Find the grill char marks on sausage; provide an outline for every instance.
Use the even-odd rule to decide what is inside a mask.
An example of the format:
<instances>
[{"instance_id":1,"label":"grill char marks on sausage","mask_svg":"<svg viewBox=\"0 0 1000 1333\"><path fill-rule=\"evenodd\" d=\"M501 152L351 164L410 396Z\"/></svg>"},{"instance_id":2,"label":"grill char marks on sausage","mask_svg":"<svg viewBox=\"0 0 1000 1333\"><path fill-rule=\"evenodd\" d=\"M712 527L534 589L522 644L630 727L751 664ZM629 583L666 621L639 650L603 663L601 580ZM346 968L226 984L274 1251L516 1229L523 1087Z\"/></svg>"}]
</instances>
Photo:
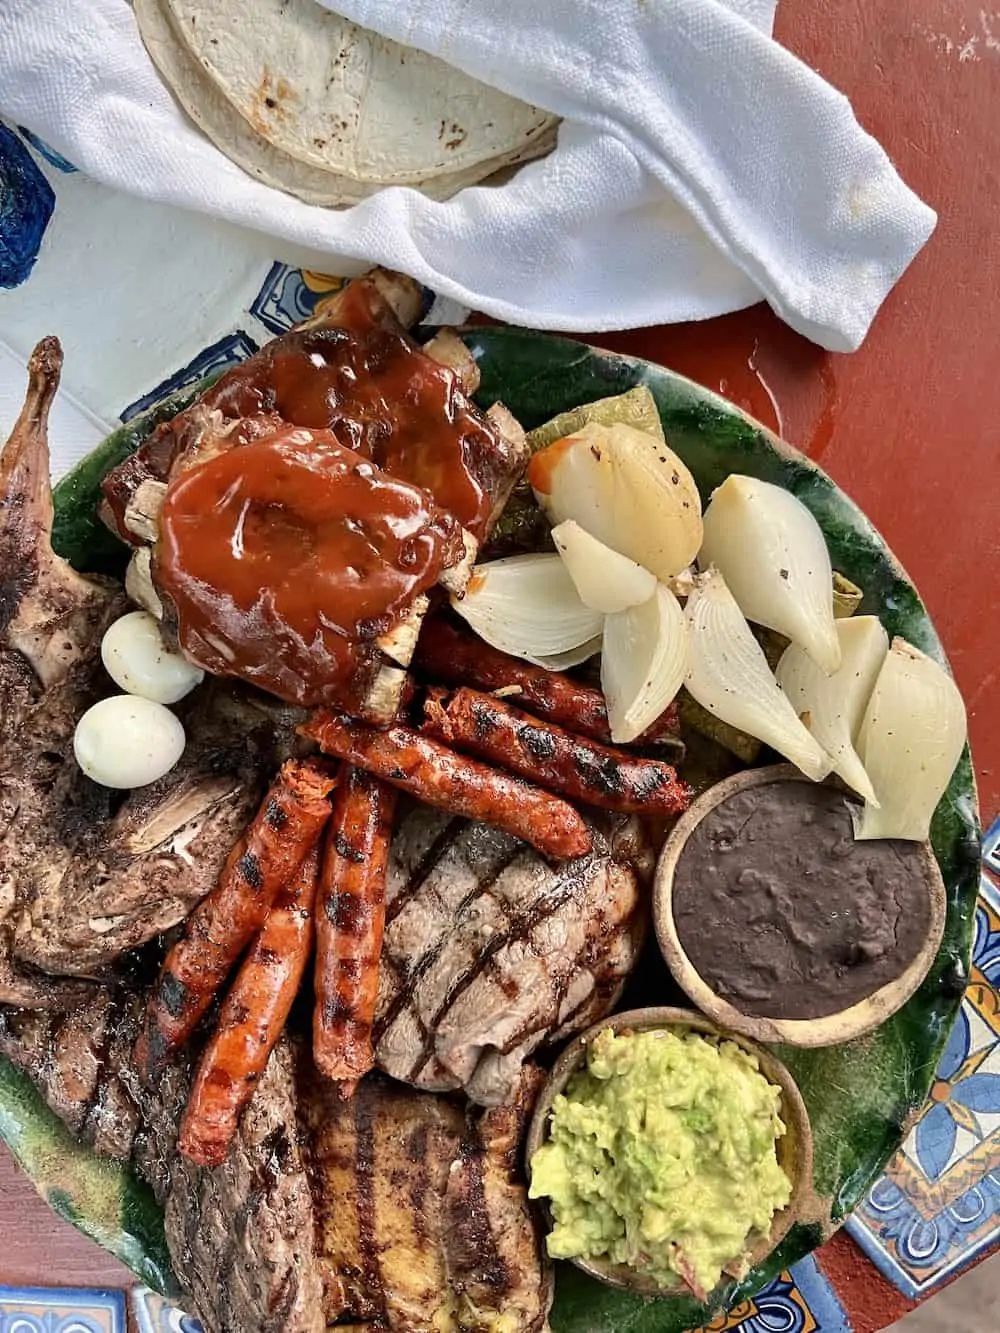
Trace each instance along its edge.
<instances>
[{"instance_id":1,"label":"grill char marks on sausage","mask_svg":"<svg viewBox=\"0 0 1000 1333\"><path fill-rule=\"evenodd\" d=\"M285 763L253 821L231 851L217 885L188 918L181 938L172 946L148 1003L146 1021L136 1052L136 1061L146 1077L153 1080L190 1036L245 947L264 924L271 904L282 888L289 883L316 844L329 815L328 796L335 779L320 761L291 759ZM278 808L285 819L275 817Z\"/></svg>"},{"instance_id":2,"label":"grill char marks on sausage","mask_svg":"<svg viewBox=\"0 0 1000 1333\"><path fill-rule=\"evenodd\" d=\"M344 1095L350 1095L357 1081L373 1067L372 1031L384 924L384 891L396 791L362 771L346 766L340 781L326 838L318 909L313 1050L317 1066L328 1078L341 1082Z\"/></svg>"},{"instance_id":3,"label":"grill char marks on sausage","mask_svg":"<svg viewBox=\"0 0 1000 1333\"><path fill-rule=\"evenodd\" d=\"M281 1034L312 953L314 937L313 911L319 875L319 848L314 848L278 895L264 925L245 958L221 1008L212 1036L200 1060L181 1126L180 1151L201 1165L220 1165L236 1133L239 1117L249 1101Z\"/></svg>"},{"instance_id":4,"label":"grill char marks on sausage","mask_svg":"<svg viewBox=\"0 0 1000 1333\"><path fill-rule=\"evenodd\" d=\"M381 729L353 721L331 710L318 710L301 729L301 735L317 743L323 751L364 769L426 803L503 829L557 860L588 854L592 838L584 820L569 804L510 775L460 755L420 733L398 724Z\"/></svg>"},{"instance_id":5,"label":"grill char marks on sausage","mask_svg":"<svg viewBox=\"0 0 1000 1333\"><path fill-rule=\"evenodd\" d=\"M521 777L573 800L624 813L636 813L651 818L675 817L688 807L691 793L670 765L658 760L646 759L582 738L551 723L541 721L488 694L463 687L450 692L433 686L425 702L425 720L421 731L446 744L508 769Z\"/></svg>"},{"instance_id":6,"label":"grill char marks on sausage","mask_svg":"<svg viewBox=\"0 0 1000 1333\"><path fill-rule=\"evenodd\" d=\"M602 691L562 673L549 671L501 652L439 614L426 622L413 659L413 668L420 677L436 684L472 686L484 691L511 690L511 703L540 719L568 729L575 735L609 745L611 741L606 705ZM673 702L634 744L662 746L669 756L683 755L677 706Z\"/></svg>"}]
</instances>

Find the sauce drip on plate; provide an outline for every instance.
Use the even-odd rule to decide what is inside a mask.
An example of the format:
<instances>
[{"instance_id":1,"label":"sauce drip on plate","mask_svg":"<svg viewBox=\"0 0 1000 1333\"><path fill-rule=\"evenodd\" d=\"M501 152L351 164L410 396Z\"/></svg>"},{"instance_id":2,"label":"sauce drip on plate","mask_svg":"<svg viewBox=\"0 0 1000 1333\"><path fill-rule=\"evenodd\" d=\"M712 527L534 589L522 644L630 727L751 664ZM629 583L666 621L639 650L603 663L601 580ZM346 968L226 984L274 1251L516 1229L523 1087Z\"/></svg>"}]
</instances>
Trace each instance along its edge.
<instances>
[{"instance_id":1,"label":"sauce drip on plate","mask_svg":"<svg viewBox=\"0 0 1000 1333\"><path fill-rule=\"evenodd\" d=\"M179 641L189 657L211 673L240 676L291 702L309 706L337 702L374 638L388 629L416 595L433 586L442 570L462 557L464 547L459 524L418 488L378 469L366 458L344 447L330 431L292 428L225 453L180 475L168 490L160 518L160 538L156 550L156 578L177 609Z\"/></svg>"}]
</instances>

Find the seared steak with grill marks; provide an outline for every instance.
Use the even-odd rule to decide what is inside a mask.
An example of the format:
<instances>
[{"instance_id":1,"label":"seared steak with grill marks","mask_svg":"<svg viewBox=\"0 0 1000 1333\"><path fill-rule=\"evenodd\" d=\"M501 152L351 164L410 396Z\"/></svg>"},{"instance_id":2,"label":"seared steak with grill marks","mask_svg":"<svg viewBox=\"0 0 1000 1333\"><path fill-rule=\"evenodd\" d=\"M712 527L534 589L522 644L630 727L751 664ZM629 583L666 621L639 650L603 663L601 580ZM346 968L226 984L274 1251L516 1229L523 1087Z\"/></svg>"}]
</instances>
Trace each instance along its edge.
<instances>
[{"instance_id":1,"label":"seared steak with grill marks","mask_svg":"<svg viewBox=\"0 0 1000 1333\"><path fill-rule=\"evenodd\" d=\"M0 1053L29 1075L51 1109L64 1121L73 1134L101 1155L128 1161L140 1126L139 1110L119 1076L130 1058L135 1023L142 1011L142 998L138 994L103 986L91 986L84 1002L68 1013L0 1008Z\"/></svg>"},{"instance_id":2,"label":"seared steak with grill marks","mask_svg":"<svg viewBox=\"0 0 1000 1333\"><path fill-rule=\"evenodd\" d=\"M174 1065L152 1092L143 1085L132 1065L132 1050L142 1018L144 998L140 991L94 987L88 1006L71 1016L0 1009L0 1053L28 1072L51 1107L77 1136L103 1154L131 1161L164 1206L166 1233L174 1271L209 1333L320 1333L340 1308L324 1300L314 1249L313 1204L299 1146L292 1054L287 1042L276 1048L224 1164L210 1171L196 1166L176 1151L178 1126L191 1081L186 1065Z\"/></svg>"},{"instance_id":3,"label":"seared steak with grill marks","mask_svg":"<svg viewBox=\"0 0 1000 1333\"><path fill-rule=\"evenodd\" d=\"M544 1041L579 1030L609 1012L636 957L645 924L641 890L652 870L652 851L637 820L618 816L593 821L594 851L585 857L552 867L525 844L492 828L416 805L396 824L386 887L386 921L375 1032L377 1064L393 1077L431 1091L464 1090L474 1101L495 1106L510 1099L523 1061Z\"/></svg>"},{"instance_id":4,"label":"seared steak with grill marks","mask_svg":"<svg viewBox=\"0 0 1000 1333\"><path fill-rule=\"evenodd\" d=\"M448 1100L399 1087L375 1076L362 1081L351 1100L344 1100L328 1082L311 1087L299 1103L308 1131L307 1159L317 1205L317 1246L328 1290L343 1295L347 1313L396 1333L531 1333L544 1329L552 1294L551 1275L518 1169L516 1144L536 1086L533 1073L523 1076L518 1104L477 1114Z\"/></svg>"},{"instance_id":5,"label":"seared steak with grill marks","mask_svg":"<svg viewBox=\"0 0 1000 1333\"><path fill-rule=\"evenodd\" d=\"M177 1128L189 1088L188 1072L175 1068L152 1095L145 1090L131 1068L125 1076L150 1133L137 1141L135 1159L138 1169L151 1183L164 1206L166 1234L174 1270L209 1333L320 1333L339 1309L325 1309L319 1266L315 1258L313 1202L302 1161L296 1118L296 1098L292 1050L283 1040L273 1053L224 1164L211 1170L199 1167L176 1151Z\"/></svg>"},{"instance_id":6,"label":"seared steak with grill marks","mask_svg":"<svg viewBox=\"0 0 1000 1333\"><path fill-rule=\"evenodd\" d=\"M29 1073L49 1103L77 1136L104 1154L131 1161L164 1206L166 1234L175 1273L209 1333L317 1333L345 1315L395 1333L533 1333L544 1329L553 1287L520 1172L519 1144L540 1071L527 1069L518 1082L516 1102L483 1113L370 1076L347 1101L315 1072L309 1052L282 1041L273 1054L224 1165L209 1171L176 1153L177 1125L191 1085L186 1065L174 1065L153 1091L134 1072L131 1054L144 1006L141 993L96 986L88 1005L75 1015L0 1010L0 1051Z\"/></svg>"}]
</instances>

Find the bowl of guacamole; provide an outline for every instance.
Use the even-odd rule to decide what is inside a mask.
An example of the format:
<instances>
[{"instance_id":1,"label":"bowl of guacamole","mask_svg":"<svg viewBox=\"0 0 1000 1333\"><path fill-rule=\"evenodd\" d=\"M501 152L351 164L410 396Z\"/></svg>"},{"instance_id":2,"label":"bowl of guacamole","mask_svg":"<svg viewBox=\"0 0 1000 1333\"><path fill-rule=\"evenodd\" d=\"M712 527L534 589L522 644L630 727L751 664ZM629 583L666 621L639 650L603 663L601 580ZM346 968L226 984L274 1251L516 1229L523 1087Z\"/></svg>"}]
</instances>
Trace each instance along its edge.
<instances>
[{"instance_id":1,"label":"bowl of guacamole","mask_svg":"<svg viewBox=\"0 0 1000 1333\"><path fill-rule=\"evenodd\" d=\"M807 1112L791 1075L771 1054L747 1039L726 1035L701 1015L679 1009L653 1008L617 1014L577 1037L560 1057L537 1103L525 1148L531 1198L543 1202L550 1224L546 1242L550 1258L569 1260L602 1281L655 1296L692 1295L706 1303L723 1277L741 1277L780 1243L812 1185L812 1147Z\"/></svg>"}]
</instances>

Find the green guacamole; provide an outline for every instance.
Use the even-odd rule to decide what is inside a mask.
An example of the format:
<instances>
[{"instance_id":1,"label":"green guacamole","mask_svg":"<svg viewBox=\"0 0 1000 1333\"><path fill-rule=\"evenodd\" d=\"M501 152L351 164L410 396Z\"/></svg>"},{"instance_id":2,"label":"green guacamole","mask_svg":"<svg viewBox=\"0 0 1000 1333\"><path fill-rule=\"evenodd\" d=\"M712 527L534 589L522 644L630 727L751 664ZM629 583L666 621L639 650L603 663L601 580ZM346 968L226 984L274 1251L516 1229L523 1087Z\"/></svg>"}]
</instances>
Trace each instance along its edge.
<instances>
[{"instance_id":1,"label":"green guacamole","mask_svg":"<svg viewBox=\"0 0 1000 1333\"><path fill-rule=\"evenodd\" d=\"M780 1090L760 1073L757 1060L735 1043L663 1030L616 1035L608 1028L590 1044L586 1065L554 1101L549 1138L531 1158L531 1198L548 1197L555 1225L547 1241L551 1257L601 1259L628 1264L668 1286L683 1280L706 1295L716 1286L724 1269L744 1263L750 1232L768 1232L773 1215L790 1201L791 1185L776 1157L776 1141L786 1130L779 1116Z\"/></svg>"}]
</instances>

